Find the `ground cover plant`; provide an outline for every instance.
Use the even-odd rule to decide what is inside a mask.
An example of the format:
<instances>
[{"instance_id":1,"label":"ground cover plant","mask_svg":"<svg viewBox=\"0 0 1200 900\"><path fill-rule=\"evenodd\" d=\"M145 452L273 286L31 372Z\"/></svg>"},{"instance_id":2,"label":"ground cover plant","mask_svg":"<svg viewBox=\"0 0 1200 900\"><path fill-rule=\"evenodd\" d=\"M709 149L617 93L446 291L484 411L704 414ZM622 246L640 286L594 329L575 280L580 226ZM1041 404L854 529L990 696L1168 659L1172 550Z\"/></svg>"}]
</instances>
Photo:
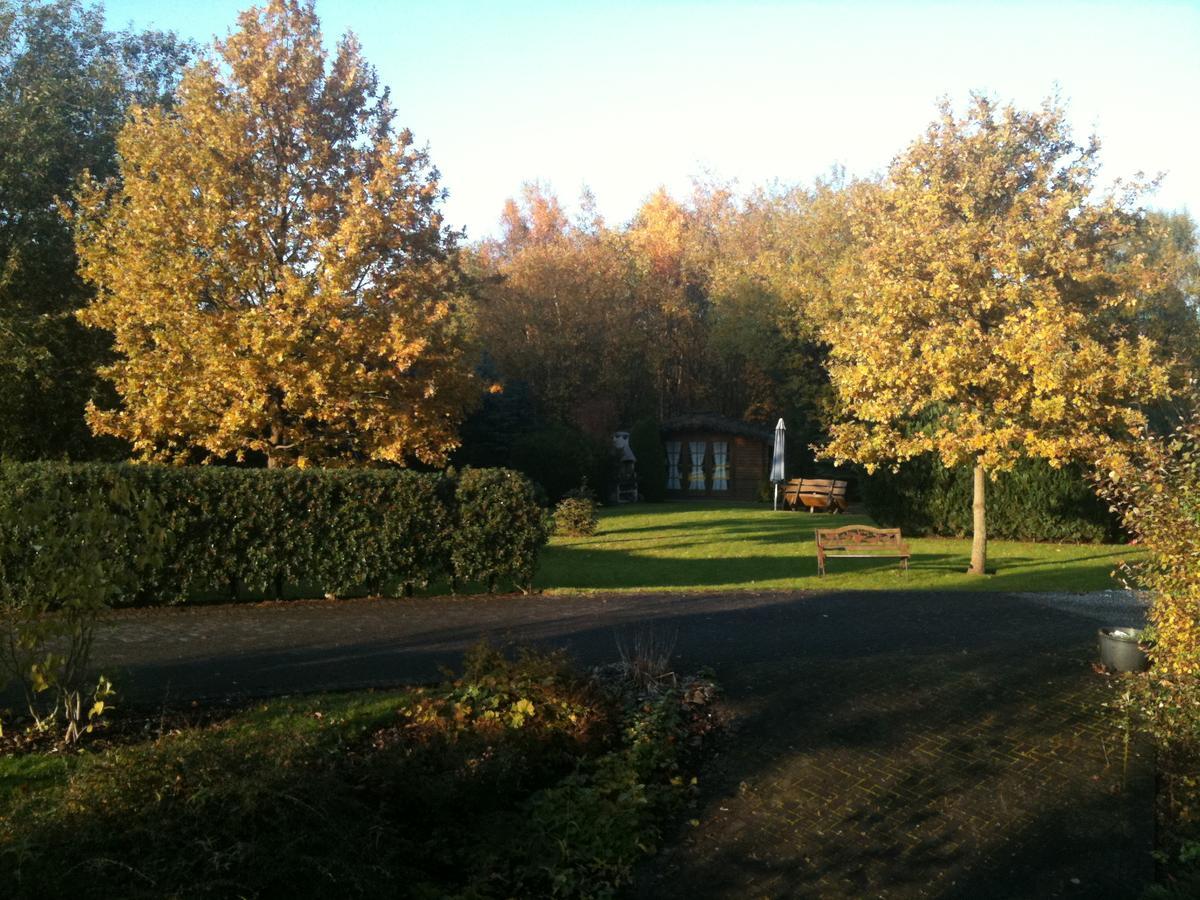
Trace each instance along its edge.
<instances>
[{"instance_id":1,"label":"ground cover plant","mask_svg":"<svg viewBox=\"0 0 1200 900\"><path fill-rule=\"evenodd\" d=\"M548 591L673 590L870 589L893 590L915 589L1044 591L1048 590L1081 591L1112 589L1122 586L1111 574L1124 561L1136 559L1140 551L1134 546L1107 544L1076 544L994 541L989 552L996 574L982 579L965 575L972 547L969 539L916 538L909 541L913 554L908 574L901 573L895 559L841 559L830 563L827 576L817 578L814 530L853 524L877 524L864 516L775 512L763 504L675 503L611 507L601 510L596 535L579 538L555 536L545 550L534 586Z\"/></svg>"},{"instance_id":2,"label":"ground cover plant","mask_svg":"<svg viewBox=\"0 0 1200 900\"><path fill-rule=\"evenodd\" d=\"M661 680L639 686L619 666L586 676L572 670L559 657L523 654L515 661L485 646L468 654L463 676L435 687L404 691L280 698L205 724L111 740L68 754L28 750L0 755L0 879L9 898L85 894L90 897L312 896L511 897L606 897L629 879L632 864L657 845L662 828L694 789L685 774L688 753L708 726L709 682Z\"/></svg>"}]
</instances>

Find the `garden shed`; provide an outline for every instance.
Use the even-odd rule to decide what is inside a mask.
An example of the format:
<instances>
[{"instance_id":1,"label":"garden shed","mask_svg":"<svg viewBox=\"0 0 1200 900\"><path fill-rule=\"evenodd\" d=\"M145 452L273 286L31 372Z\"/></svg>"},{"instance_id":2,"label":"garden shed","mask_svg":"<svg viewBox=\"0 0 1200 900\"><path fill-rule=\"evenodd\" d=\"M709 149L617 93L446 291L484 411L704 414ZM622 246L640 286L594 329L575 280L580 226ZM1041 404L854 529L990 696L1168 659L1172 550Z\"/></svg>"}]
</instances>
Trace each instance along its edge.
<instances>
[{"instance_id":1,"label":"garden shed","mask_svg":"<svg viewBox=\"0 0 1200 900\"><path fill-rule=\"evenodd\" d=\"M667 496L671 499L711 499L756 500L769 478L773 433L769 427L714 414L694 414L680 416L664 421L660 428L667 455Z\"/></svg>"}]
</instances>

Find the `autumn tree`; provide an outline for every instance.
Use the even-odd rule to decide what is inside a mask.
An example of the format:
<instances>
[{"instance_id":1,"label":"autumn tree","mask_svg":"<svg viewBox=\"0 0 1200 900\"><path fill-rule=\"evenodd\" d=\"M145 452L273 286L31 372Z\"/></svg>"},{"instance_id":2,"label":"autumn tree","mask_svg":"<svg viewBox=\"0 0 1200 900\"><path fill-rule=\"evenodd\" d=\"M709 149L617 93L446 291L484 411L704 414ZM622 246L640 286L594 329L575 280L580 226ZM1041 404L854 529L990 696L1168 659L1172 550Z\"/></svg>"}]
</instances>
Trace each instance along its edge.
<instances>
[{"instance_id":1,"label":"autumn tree","mask_svg":"<svg viewBox=\"0 0 1200 900\"><path fill-rule=\"evenodd\" d=\"M549 421L576 425L598 434L612 429L642 379L641 360L645 346L639 340L638 314L631 263L617 235L605 229L587 233L570 225L556 196L543 185L526 185L519 200L508 201L502 216L504 238L480 251L483 287L477 315L479 340L505 380L528 383L538 412Z\"/></svg>"},{"instance_id":2,"label":"autumn tree","mask_svg":"<svg viewBox=\"0 0 1200 900\"><path fill-rule=\"evenodd\" d=\"M261 456L271 465L419 460L439 464L456 444L456 427L472 393L455 301L459 285L452 235L441 223L439 177L408 131L397 129L388 95L349 34L327 55L311 0L275 0L240 15L238 29L184 75L173 109L136 108L119 136L120 183L86 180L77 192L76 241L83 272L98 294L79 318L113 333L119 359L104 370L121 398L116 409L89 408L89 422L97 432L125 437L142 457L172 460Z\"/></svg>"},{"instance_id":3,"label":"autumn tree","mask_svg":"<svg viewBox=\"0 0 1200 900\"><path fill-rule=\"evenodd\" d=\"M836 291L812 310L831 347L828 365L838 410L825 453L839 462L853 460L871 468L934 452L947 467L964 463L974 466L974 539L970 572L983 575L986 567L986 480L1024 457L1042 457L1054 465L1095 455L1141 426L1145 418L1139 404L1165 394L1169 374L1153 342L1132 326L1130 312L1159 285L1160 275L1142 255L1122 252L1141 222L1134 191L1095 192L1098 144L1077 145L1070 137L1062 108L1051 101L1029 113L975 95L965 115L957 118L947 102L925 134L894 161L880 190L863 192L851 210L858 251L838 269Z\"/></svg>"},{"instance_id":4,"label":"autumn tree","mask_svg":"<svg viewBox=\"0 0 1200 900\"><path fill-rule=\"evenodd\" d=\"M1139 330L1154 340L1177 365L1171 381L1179 399L1188 399L1190 392L1182 389L1193 379L1200 377L1200 242L1195 223L1187 213L1149 211L1143 218L1136 233L1125 250L1126 254L1140 254L1163 275L1158 289L1148 294L1132 313Z\"/></svg>"},{"instance_id":5,"label":"autumn tree","mask_svg":"<svg viewBox=\"0 0 1200 900\"><path fill-rule=\"evenodd\" d=\"M94 441L84 420L84 404L99 391L95 370L109 350L104 335L79 326L73 315L92 294L78 276L71 230L60 214L61 203L69 203L76 179L87 168L101 179L116 175L116 138L131 102L153 107L167 101L192 48L169 33L106 30L102 9L71 0L44 2L0 0L0 455L18 458L57 456L86 457L108 452L101 442Z\"/></svg>"},{"instance_id":6,"label":"autumn tree","mask_svg":"<svg viewBox=\"0 0 1200 900\"><path fill-rule=\"evenodd\" d=\"M643 310L648 362L651 367L659 419L705 406L709 357L707 339L709 303L697 215L661 187L645 200L622 236L635 270L637 302Z\"/></svg>"},{"instance_id":7,"label":"autumn tree","mask_svg":"<svg viewBox=\"0 0 1200 900\"><path fill-rule=\"evenodd\" d=\"M874 188L871 182L849 180L838 170L810 185L754 190L739 202L735 211L719 217L715 251L710 265L711 325L710 343L728 374L722 379L737 396L747 418L759 417L771 422L783 412L792 430L822 431L829 398L825 342L811 309L828 301L841 260L856 249L848 211L858 193Z\"/></svg>"}]
</instances>

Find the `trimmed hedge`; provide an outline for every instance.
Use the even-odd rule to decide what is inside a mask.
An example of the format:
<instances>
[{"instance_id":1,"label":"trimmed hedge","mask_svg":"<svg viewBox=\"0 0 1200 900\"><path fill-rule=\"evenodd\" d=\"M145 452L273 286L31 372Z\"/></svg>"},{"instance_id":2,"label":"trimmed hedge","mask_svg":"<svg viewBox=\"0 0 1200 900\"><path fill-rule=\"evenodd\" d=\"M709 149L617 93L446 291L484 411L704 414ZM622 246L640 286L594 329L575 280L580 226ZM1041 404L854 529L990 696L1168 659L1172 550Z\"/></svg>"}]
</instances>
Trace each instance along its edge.
<instances>
[{"instance_id":1,"label":"trimmed hedge","mask_svg":"<svg viewBox=\"0 0 1200 900\"><path fill-rule=\"evenodd\" d=\"M1093 492L1078 465L1055 469L1043 460L1027 459L987 484L987 528L989 537L1010 540L1088 543L1118 540L1122 535L1118 519ZM972 533L973 480L971 467L946 469L936 459L919 458L904 464L898 473L882 470L862 479L862 496L869 515L885 527L898 527L915 535L967 536Z\"/></svg>"},{"instance_id":2,"label":"trimmed hedge","mask_svg":"<svg viewBox=\"0 0 1200 900\"><path fill-rule=\"evenodd\" d=\"M449 544L451 567L455 579L484 583L493 591L500 578L507 578L523 591L530 591L539 552L550 537L551 519L537 502L533 485L520 473L504 469L465 469L458 478L456 496L456 519Z\"/></svg>"},{"instance_id":3,"label":"trimmed hedge","mask_svg":"<svg viewBox=\"0 0 1200 900\"><path fill-rule=\"evenodd\" d=\"M532 486L518 473L501 470L466 470L458 476L400 470L277 470L44 462L0 465L0 491L11 501L0 505L0 516L20 516L23 509L53 505L56 509L38 519L49 532L39 545L53 548L55 522L70 521L99 497L144 498L141 502L112 501L110 512L116 522L112 553L129 559L125 568L133 572L134 549L143 543L162 544L159 563L140 569L116 599L117 605L150 605L393 593L447 580L484 583L493 589L505 578L526 589L546 538L545 515L533 498Z\"/></svg>"}]
</instances>

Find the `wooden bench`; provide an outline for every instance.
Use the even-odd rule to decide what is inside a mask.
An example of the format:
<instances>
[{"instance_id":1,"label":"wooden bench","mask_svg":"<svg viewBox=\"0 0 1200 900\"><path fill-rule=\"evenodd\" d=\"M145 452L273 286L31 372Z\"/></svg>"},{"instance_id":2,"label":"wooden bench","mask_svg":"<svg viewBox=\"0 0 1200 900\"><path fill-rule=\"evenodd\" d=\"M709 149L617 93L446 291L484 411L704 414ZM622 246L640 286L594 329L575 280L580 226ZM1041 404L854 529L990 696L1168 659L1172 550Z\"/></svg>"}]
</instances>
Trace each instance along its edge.
<instances>
[{"instance_id":1,"label":"wooden bench","mask_svg":"<svg viewBox=\"0 0 1200 900\"><path fill-rule=\"evenodd\" d=\"M843 511L848 507L846 498L848 482L840 480L824 479L803 479L794 479L788 483L788 489L792 489L794 484L792 508L796 508L797 501L807 507L811 514L819 509L835 512ZM785 489L785 504L788 498L788 493Z\"/></svg>"},{"instance_id":2,"label":"wooden bench","mask_svg":"<svg viewBox=\"0 0 1200 900\"><path fill-rule=\"evenodd\" d=\"M895 556L900 558L902 570L907 571L911 550L903 541L900 528L883 529L859 525L854 525L833 529L817 529L815 533L817 548L818 575L824 576L827 555L850 558L867 558Z\"/></svg>"}]
</instances>

